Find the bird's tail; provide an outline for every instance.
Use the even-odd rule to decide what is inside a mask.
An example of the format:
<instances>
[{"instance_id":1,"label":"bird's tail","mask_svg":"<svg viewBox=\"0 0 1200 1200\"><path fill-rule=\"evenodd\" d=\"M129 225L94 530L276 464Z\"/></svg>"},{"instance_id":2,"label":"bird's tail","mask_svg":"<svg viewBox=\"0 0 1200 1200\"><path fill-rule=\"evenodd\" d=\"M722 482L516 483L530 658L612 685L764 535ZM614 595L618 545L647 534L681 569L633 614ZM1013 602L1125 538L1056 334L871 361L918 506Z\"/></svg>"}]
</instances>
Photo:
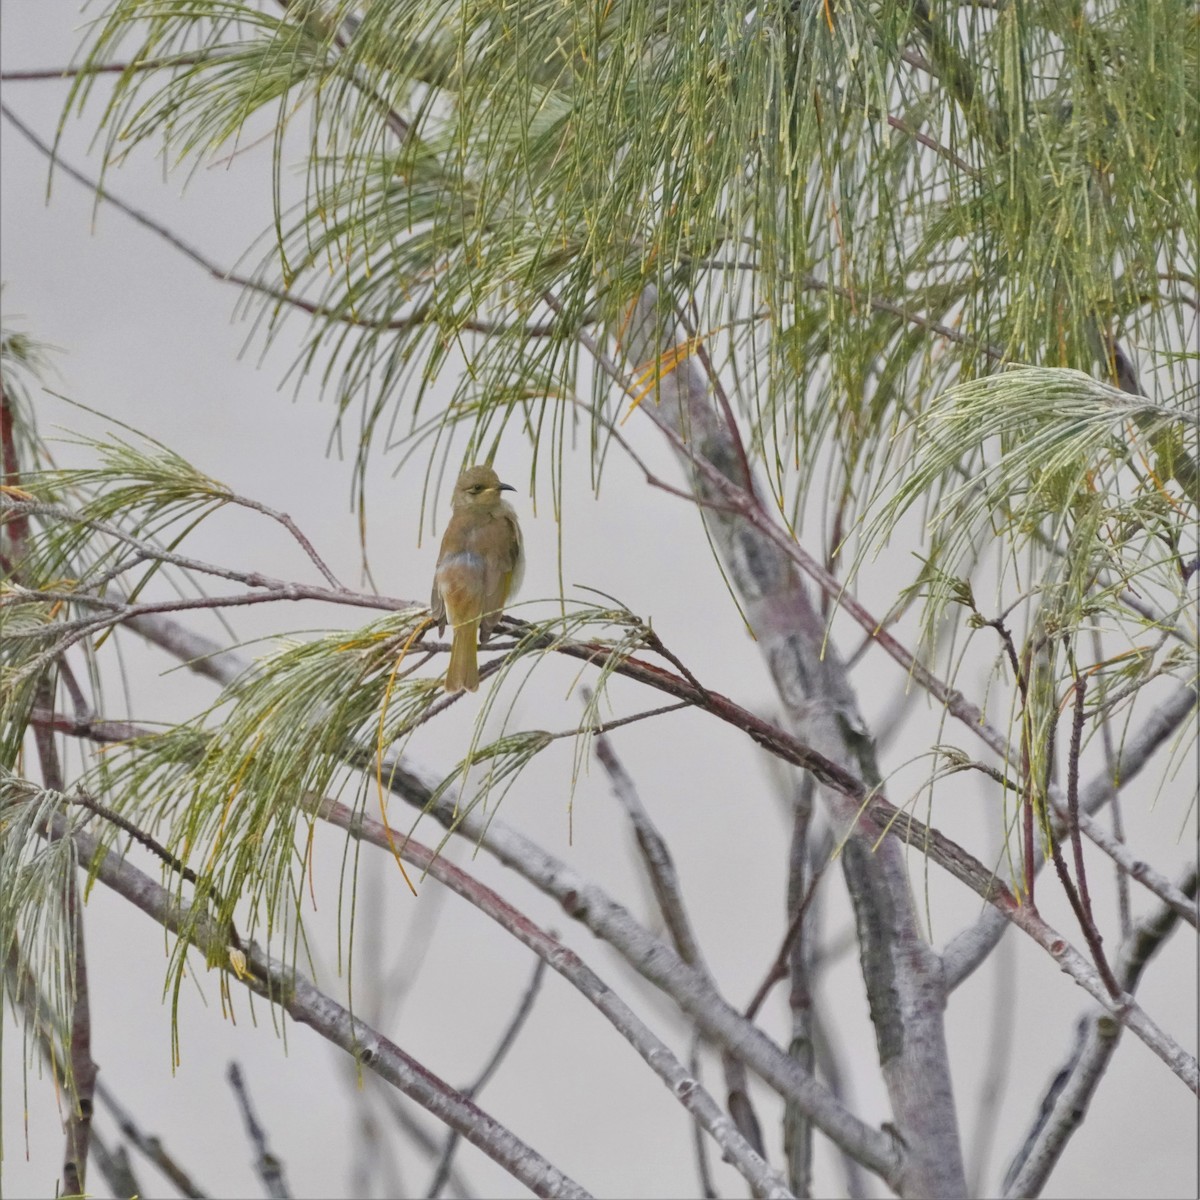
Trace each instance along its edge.
<instances>
[{"instance_id":1,"label":"bird's tail","mask_svg":"<svg viewBox=\"0 0 1200 1200\"><path fill-rule=\"evenodd\" d=\"M477 648L479 620L455 626L453 630L451 654L445 681L445 692L456 693L464 690L473 692L478 690L479 680L477 661Z\"/></svg>"}]
</instances>

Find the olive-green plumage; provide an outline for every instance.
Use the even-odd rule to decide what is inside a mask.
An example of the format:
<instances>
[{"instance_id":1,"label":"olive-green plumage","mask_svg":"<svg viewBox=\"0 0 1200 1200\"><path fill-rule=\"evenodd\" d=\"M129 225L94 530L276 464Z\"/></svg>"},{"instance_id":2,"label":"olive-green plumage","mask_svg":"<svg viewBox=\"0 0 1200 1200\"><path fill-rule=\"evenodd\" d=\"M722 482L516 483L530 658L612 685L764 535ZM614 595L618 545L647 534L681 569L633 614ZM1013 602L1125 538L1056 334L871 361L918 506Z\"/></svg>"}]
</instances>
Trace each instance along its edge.
<instances>
[{"instance_id":1,"label":"olive-green plumage","mask_svg":"<svg viewBox=\"0 0 1200 1200\"><path fill-rule=\"evenodd\" d=\"M491 467L480 465L468 468L457 480L452 499L452 516L444 534L436 568L430 610L442 633L448 621L452 628L452 648L445 683L446 692L478 690L477 639L486 640L503 614L503 605L515 595L522 578L524 566L523 544L515 511L501 498L501 491L516 489L502 483Z\"/></svg>"}]
</instances>

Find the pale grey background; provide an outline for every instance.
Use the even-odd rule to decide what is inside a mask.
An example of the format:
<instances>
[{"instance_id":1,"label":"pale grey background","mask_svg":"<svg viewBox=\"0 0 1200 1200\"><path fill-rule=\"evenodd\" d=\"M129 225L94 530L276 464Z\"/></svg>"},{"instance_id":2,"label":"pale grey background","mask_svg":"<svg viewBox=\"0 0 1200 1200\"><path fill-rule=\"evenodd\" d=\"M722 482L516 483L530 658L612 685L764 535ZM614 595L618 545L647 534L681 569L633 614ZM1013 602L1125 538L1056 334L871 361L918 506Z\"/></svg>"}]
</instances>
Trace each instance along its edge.
<instances>
[{"instance_id":1,"label":"pale grey background","mask_svg":"<svg viewBox=\"0 0 1200 1200\"><path fill-rule=\"evenodd\" d=\"M6 124L0 127L4 321L58 347L56 390L149 433L235 489L291 513L345 580L361 581L348 463L326 453L333 409L318 402L315 379L279 388L303 327L299 320L260 364L261 341L230 319L238 294L120 215L60 176L46 204L46 162ZM215 975L184 993L180 1012L181 1064L172 1072L169 1003L159 1001L167 948L161 931L97 888L86 913L93 988L94 1054L106 1079L147 1131L158 1133L214 1197L259 1194L248 1145L223 1072L236 1056L296 1195L350 1195L360 1100L347 1064L305 1028L289 1027L285 1044L273 1035L269 1011L237 999L237 1025L222 1017ZM685 714L623 730L615 743L672 846L711 967L733 1003L747 1002L782 937L788 817L777 787L748 740L716 723ZM551 974L519 1045L482 1098L483 1105L599 1196L695 1194L686 1114L575 991ZM721 584L694 510L653 488L614 453L597 499L581 452L568 460L561 580L605 589L645 616L703 680L749 706L772 708L771 684ZM484 1062L526 983L533 959L474 910L452 897L435 907L433 883L413 902L381 855L367 855L373 879L361 902L381 914L385 974L433 909L433 945L398 1013L387 1016L383 1030L447 1081L465 1084ZM988 1180L995 1181L1067 1045L1086 997L1031 943L1012 934L1002 952L952 997L948 1020L964 1139L969 1144L997 1002L1017 1030L1009 1089L998 1118ZM1178 1079L1129 1036L1046 1194L1058 1196L1194 1196L1197 1186L1196 1105ZM568 801L573 745L563 740L530 769L504 803L502 814L642 914L651 911L627 830L597 767L578 782L568 843ZM270 221L267 147L249 148L228 164L168 175L146 150L110 176L111 189L157 216L217 261L230 266ZM2 1087L4 1195L53 1195L62 1142L52 1083L31 1074L25 1103L18 1038L7 1015ZM380 591L425 600L437 537L419 538L420 469L391 479L392 460L374 455L369 496L369 554ZM1194 762L1160 795L1140 781L1125 801L1130 835L1138 851L1174 876L1195 845ZM875 1123L888 1116L855 958L846 955L826 979L821 998L839 1017L856 1110ZM528 545L527 612L545 614L558 590L559 536L545 479L531 499L527 450L513 439L496 465L514 485ZM538 895L480 855L470 867L542 923L558 929L686 1055L668 1006ZM64 65L83 23L74 1L2 0L3 67ZM188 542L194 555L307 580L312 571L282 530L242 513L214 518ZM1195 1052L1196 940L1178 934L1151 969L1139 995L1147 1011ZM212 697L208 687L126 640L136 717L184 716ZM999 843L993 796L968 785L939 793L933 822L983 855ZM580 713L568 663L542 667L513 714L515 726L567 729ZM342 996L333 943L341 838L324 830L317 844L319 983ZM238 612L234 625L245 638L353 622L353 615L277 606ZM476 700L423 731L412 752L433 769L448 770L464 751ZM54 132L66 85L50 82L5 85L4 101L46 138ZM937 945L978 912L978 900L934 872L929 883ZM855 678L868 721L890 710L904 681L891 663L869 656ZM937 740L935 711L916 693L901 737L884 755L890 770ZM45 394L37 400L43 434L102 433L106 425ZM458 1161L485 1195L521 1195L519 1186L467 1146ZM66 127L63 155L95 173L97 157L85 158L98 109ZM647 460L675 476L659 435L635 419L626 427ZM826 887L825 933L836 941L850 920L838 877ZM882 611L894 578L883 564L859 582L859 595ZM1050 920L1074 937L1075 928L1049 877L1038 895ZM429 1167L401 1144L404 1184L419 1193ZM622 713L657 703L618 681L611 694ZM1093 855L1092 872L1107 920L1113 911L1109 874ZM778 1154L778 1107L758 1088L773 1153ZM771 1033L786 1036L783 989L766 1006ZM919 762L890 788L898 801L923 777ZM151 1169L137 1165L149 1194L169 1192ZM744 1193L737 1176L720 1167L724 1194ZM61 444L62 463L86 462L84 450ZM837 1181L824 1154L817 1168L826 1187ZM119 688L110 686L111 716L122 716ZM367 984L358 982L355 1002L370 1009Z\"/></svg>"}]
</instances>

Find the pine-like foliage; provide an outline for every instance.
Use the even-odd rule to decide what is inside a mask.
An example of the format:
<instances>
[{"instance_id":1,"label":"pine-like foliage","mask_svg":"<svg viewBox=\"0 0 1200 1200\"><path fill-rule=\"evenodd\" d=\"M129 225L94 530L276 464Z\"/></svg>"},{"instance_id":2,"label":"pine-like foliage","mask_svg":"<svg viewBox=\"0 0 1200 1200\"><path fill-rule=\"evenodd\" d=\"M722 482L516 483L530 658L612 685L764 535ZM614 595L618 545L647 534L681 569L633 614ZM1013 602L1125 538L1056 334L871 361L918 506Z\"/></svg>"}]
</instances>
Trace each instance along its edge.
<instances>
[{"instance_id":1,"label":"pine-like foliage","mask_svg":"<svg viewBox=\"0 0 1200 1200\"><path fill-rule=\"evenodd\" d=\"M1094 681L1091 726L1131 703L1160 674L1195 680L1196 517L1200 504L1195 345L1200 253L1200 22L1192 0L991 0L933 6L923 0L422 0L116 0L90 23L67 111L99 120L108 172L142 142L160 148L174 169L268 132L274 139L276 218L247 294L270 341L286 321L307 321L298 374L317 369L364 467L372 444L423 458L427 470L493 454L502 438L526 438L557 481L580 433L597 480L628 412L656 402L656 383L696 360L729 404L753 469L784 527L829 557L845 580L917 514L921 556L904 588L922 604L923 652L951 678L964 641L1002 631L1015 653L996 647L997 676L1016 669L1010 733L1032 778L1044 777L1050 734L1076 679ZM427 614L381 600L370 624L279 644L192 721L127 743L82 783L196 871L205 910L300 952L299 908L311 799L350 790L357 806L387 785L388 756L441 702L432 678L408 672ZM31 833L69 802L23 781L22 746L41 680L68 647L94 653L152 578L222 574L187 557L187 533L217 509L244 501L167 449L115 438L95 445L89 471L44 471L25 411L22 484L5 495L7 530L29 524L0 596L0 815L0 919L17 929L60 1013L69 1005L59 964L71 937L37 914L73 867L64 841L41 847ZM537 626L511 626L504 672L523 669L568 641L593 645L602 678L652 637L644 623L615 605L572 608ZM475 743L447 779L478 799L506 785L558 732L507 729L486 745ZM652 362L629 361L625 338L632 305L651 288L672 348ZM17 405L29 347L5 341L5 390ZM128 63L100 105L94 68ZM298 204L284 179L299 166L304 183ZM428 387L437 378L454 385L445 404Z\"/></svg>"}]
</instances>

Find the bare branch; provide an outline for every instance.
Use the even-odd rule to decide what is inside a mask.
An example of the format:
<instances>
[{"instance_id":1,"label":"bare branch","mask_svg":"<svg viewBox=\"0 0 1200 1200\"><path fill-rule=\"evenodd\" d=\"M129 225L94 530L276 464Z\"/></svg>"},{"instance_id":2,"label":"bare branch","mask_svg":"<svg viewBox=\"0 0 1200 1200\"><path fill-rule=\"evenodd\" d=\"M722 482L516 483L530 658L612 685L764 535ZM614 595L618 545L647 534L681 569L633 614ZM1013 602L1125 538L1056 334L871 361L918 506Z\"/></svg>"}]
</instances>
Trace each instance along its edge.
<instances>
[{"instance_id":1,"label":"bare branch","mask_svg":"<svg viewBox=\"0 0 1200 1200\"><path fill-rule=\"evenodd\" d=\"M1125 740L1118 760L1082 792L1079 807L1081 828L1094 841L1100 842L1084 818L1107 804L1119 787L1127 785L1144 767L1152 755L1191 713L1197 702L1196 689L1184 686L1151 713L1137 734ZM955 988L987 957L1007 928L1004 918L993 909L983 913L975 923L955 936L942 954L949 986ZM1050 790L1050 801L1061 821L1062 812L1056 790ZM1036 850L1036 867L1040 868L1044 860L1040 847ZM1131 877L1148 874L1145 869L1136 872L1131 863ZM1115 861L1121 851L1113 851Z\"/></svg>"},{"instance_id":2,"label":"bare branch","mask_svg":"<svg viewBox=\"0 0 1200 1200\"><path fill-rule=\"evenodd\" d=\"M21 516L37 515L79 525L103 534L138 551L143 557L187 570L243 584L248 587L291 593L277 598L298 599L320 599L362 607L393 609L397 607L419 607L405 602L383 601L375 594L350 591L335 581L332 588L293 583L251 571L241 571L176 553L145 539L136 537L112 522L84 516L63 506L0 496L0 513L8 512ZM62 593L62 598L116 610L134 610L135 606L94 595L88 590ZM228 502L255 508L256 503L241 497L229 496ZM286 516L264 508L265 514L290 523ZM311 551L313 558L332 579L316 552ZM58 594L43 590L38 594L58 598ZM193 602L182 600L181 605L194 607Z\"/></svg>"},{"instance_id":3,"label":"bare branch","mask_svg":"<svg viewBox=\"0 0 1200 1200\"><path fill-rule=\"evenodd\" d=\"M595 754L609 778L612 790L632 823L643 862L660 909L676 949L683 961L705 975L715 990L716 985L702 953L684 902L681 883L667 844L642 802L635 786L607 737L600 735L595 741ZM751 1102L745 1064L725 1050L721 1055L726 1084L728 1110L742 1135L761 1157L767 1157L760 1124Z\"/></svg>"},{"instance_id":4,"label":"bare branch","mask_svg":"<svg viewBox=\"0 0 1200 1200\"><path fill-rule=\"evenodd\" d=\"M781 952L790 980L788 1001L791 1020L789 1051L809 1073L815 1073L816 1060L813 1013L813 949L811 936L805 936L804 923L816 892L817 879L813 871L813 825L815 785L810 775L803 775L795 784L792 802L793 823L786 897L789 911L794 912ZM813 1136L811 1122L793 1106L784 1106L784 1142L789 1182L799 1198L813 1195Z\"/></svg>"},{"instance_id":5,"label":"bare branch","mask_svg":"<svg viewBox=\"0 0 1200 1200\"><path fill-rule=\"evenodd\" d=\"M1105 1011L1131 1030L1178 1076L1193 1093L1200 1093L1200 1075L1195 1058L1184 1050L1173 1038L1154 1023L1127 992L1118 998L1111 997L1106 985L1078 951L1073 948L1027 905L1015 908L1011 919L1043 947L1072 978L1101 1004Z\"/></svg>"},{"instance_id":6,"label":"bare branch","mask_svg":"<svg viewBox=\"0 0 1200 1200\"><path fill-rule=\"evenodd\" d=\"M144 1194L133 1170L124 1146L120 1145L112 1152L97 1132L93 1129L90 1135L90 1149L91 1157L97 1168L104 1177L110 1189L116 1197L135 1200Z\"/></svg>"},{"instance_id":7,"label":"bare branch","mask_svg":"<svg viewBox=\"0 0 1200 1200\"><path fill-rule=\"evenodd\" d=\"M470 1099L476 1098L496 1071L511 1048L533 1009L543 978L547 960L539 957L530 981L518 1004L516 1011L502 1034L500 1041L482 1070L473 1083L463 1090L463 1095ZM460 1142L460 1135L455 1131L451 1131L447 1138L443 1151L436 1165L434 1175L426 1193L428 1200L436 1200L449 1180L455 1153Z\"/></svg>"},{"instance_id":8,"label":"bare branch","mask_svg":"<svg viewBox=\"0 0 1200 1200\"><path fill-rule=\"evenodd\" d=\"M871 1169L890 1180L900 1168L901 1149L889 1136L863 1123L834 1101L827 1090L805 1073L786 1053L724 1000L705 977L682 961L667 945L652 936L604 891L500 820L467 809L449 789L434 801L435 783L406 759L386 762L383 773L397 796L487 851L546 894L560 901L567 913L615 948L637 971L670 995L708 1037L737 1054L747 1065L784 1096L792 1096L820 1129Z\"/></svg>"},{"instance_id":9,"label":"bare branch","mask_svg":"<svg viewBox=\"0 0 1200 1200\"><path fill-rule=\"evenodd\" d=\"M702 1127L696 1121L692 1125L698 1179L703 1200L718 1200L718 1195L712 1177L708 1154L708 1146L703 1135ZM701 1081L700 1064L700 1048L703 1037L697 1031L692 1040L692 1050L688 1066L696 1080Z\"/></svg>"},{"instance_id":10,"label":"bare branch","mask_svg":"<svg viewBox=\"0 0 1200 1200\"><path fill-rule=\"evenodd\" d=\"M103 1081L98 1079L96 1089L97 1097L113 1118L121 1132L172 1184L187 1200L205 1200L207 1194L195 1184L190 1176L167 1150L157 1136L147 1134L141 1129Z\"/></svg>"},{"instance_id":11,"label":"bare branch","mask_svg":"<svg viewBox=\"0 0 1200 1200\"><path fill-rule=\"evenodd\" d=\"M237 1099L250 1140L255 1150L255 1168L268 1195L275 1200L290 1200L290 1194L285 1181L282 1162L269 1150L265 1132L257 1120L238 1063L232 1062L228 1066L227 1077Z\"/></svg>"},{"instance_id":12,"label":"bare branch","mask_svg":"<svg viewBox=\"0 0 1200 1200\"><path fill-rule=\"evenodd\" d=\"M0 114L60 171L95 194L100 201L107 203L166 242L219 282L230 283L317 317L331 320L350 326L384 332L410 330L432 322L439 316L449 316L448 325L454 329L486 335L497 335L519 331L526 338L550 337L558 331L555 323L529 324L517 327L451 314L442 314L432 301L417 305L408 315L375 321L361 318L351 312L314 302L292 292L265 284L259 279L242 275L215 263L154 218L113 194L99 182L65 162L54 150L5 105L0 104Z\"/></svg>"},{"instance_id":13,"label":"bare branch","mask_svg":"<svg viewBox=\"0 0 1200 1200\"><path fill-rule=\"evenodd\" d=\"M204 53L200 54L187 54L155 59L145 59L134 62L120 62L91 65L5 71L0 73L0 82L54 81L86 76L162 70L205 63L219 62L222 57L233 57Z\"/></svg>"},{"instance_id":14,"label":"bare branch","mask_svg":"<svg viewBox=\"0 0 1200 1200\"><path fill-rule=\"evenodd\" d=\"M435 1161L442 1155L443 1142L431 1134L409 1111L404 1098L391 1088L381 1088L379 1093L390 1116L400 1131L414 1143L422 1153ZM459 1200L470 1200L471 1192L459 1171L452 1166L447 1181L447 1189Z\"/></svg>"},{"instance_id":15,"label":"bare branch","mask_svg":"<svg viewBox=\"0 0 1200 1200\"><path fill-rule=\"evenodd\" d=\"M1003 1184L1004 1196L1037 1198L1075 1131L1081 1126L1093 1096L1106 1071L1121 1034L1121 1025L1103 1011L1085 1015L1078 1024L1076 1045L1048 1089L1033 1127L1012 1163ZM1163 905L1137 924L1121 948L1115 969L1122 987L1130 994L1135 991L1143 970L1177 925L1178 915L1172 906ZM1180 891L1194 899L1197 893L1197 868L1192 865L1179 886Z\"/></svg>"},{"instance_id":16,"label":"bare branch","mask_svg":"<svg viewBox=\"0 0 1200 1200\"><path fill-rule=\"evenodd\" d=\"M989 990L990 1020L983 1070L978 1087L978 1103L971 1142L972 1158L969 1174L970 1196L987 1195L987 1170L1015 1056L1013 1038L1017 1009L1016 949L1012 939L1001 942L992 960L994 982Z\"/></svg>"},{"instance_id":17,"label":"bare branch","mask_svg":"<svg viewBox=\"0 0 1200 1200\"><path fill-rule=\"evenodd\" d=\"M533 951L582 993L636 1050L721 1147L731 1163L741 1172L758 1195L786 1198L791 1194L776 1173L746 1142L731 1121L664 1043L655 1036L626 1004L574 954L495 893L462 870L398 831L393 831L364 814L356 814L340 803L319 799L312 804L317 815L382 849L398 848L402 857L475 905ZM464 811L449 819L464 836L478 838L481 831L475 826L474 813ZM394 779L398 768L385 768L384 777ZM486 824L493 830L500 823L492 820ZM657 942L668 955L671 950Z\"/></svg>"},{"instance_id":18,"label":"bare branch","mask_svg":"<svg viewBox=\"0 0 1200 1200\"><path fill-rule=\"evenodd\" d=\"M525 1143L387 1039L315 987L307 978L251 943L245 946L246 967L235 977L247 987L280 1005L289 1015L345 1051L463 1135L538 1196L585 1200L589 1194ZM187 906L117 854L102 847L98 839L84 830L72 830L60 814L52 816L49 838L72 837L80 861L91 863L96 878L175 934L187 926L194 942L212 960L229 962L228 949L216 925L206 917L194 917Z\"/></svg>"}]
</instances>

